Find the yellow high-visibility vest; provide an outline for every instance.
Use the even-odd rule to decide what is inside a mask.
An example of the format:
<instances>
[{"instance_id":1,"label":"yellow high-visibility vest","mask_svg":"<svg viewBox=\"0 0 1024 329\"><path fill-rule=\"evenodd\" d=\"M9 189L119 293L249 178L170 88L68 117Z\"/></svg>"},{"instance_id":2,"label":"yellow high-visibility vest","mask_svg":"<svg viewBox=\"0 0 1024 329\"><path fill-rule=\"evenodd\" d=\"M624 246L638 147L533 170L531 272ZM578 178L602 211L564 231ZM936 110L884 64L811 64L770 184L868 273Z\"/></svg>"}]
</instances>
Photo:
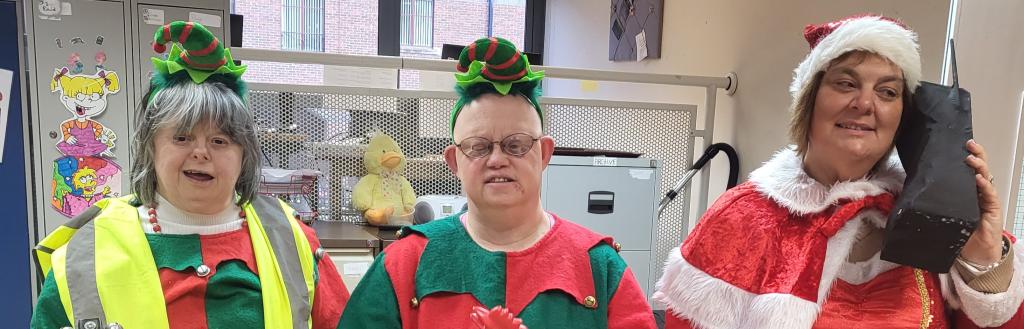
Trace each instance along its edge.
<instances>
[{"instance_id":1,"label":"yellow high-visibility vest","mask_svg":"<svg viewBox=\"0 0 1024 329\"><path fill-rule=\"evenodd\" d=\"M59 296L70 322L77 328L105 328L106 324L116 323L127 329L138 328L168 329L168 322L162 287L153 255L141 226L137 206L133 204L134 196L102 199L88 210L52 232L36 246L36 259L42 273L46 274L52 269ZM259 196L243 207L246 214L245 220L252 242L262 293L265 328L309 329L314 291L314 254L301 227L293 218L294 211L287 204L273 197Z\"/></svg>"}]
</instances>

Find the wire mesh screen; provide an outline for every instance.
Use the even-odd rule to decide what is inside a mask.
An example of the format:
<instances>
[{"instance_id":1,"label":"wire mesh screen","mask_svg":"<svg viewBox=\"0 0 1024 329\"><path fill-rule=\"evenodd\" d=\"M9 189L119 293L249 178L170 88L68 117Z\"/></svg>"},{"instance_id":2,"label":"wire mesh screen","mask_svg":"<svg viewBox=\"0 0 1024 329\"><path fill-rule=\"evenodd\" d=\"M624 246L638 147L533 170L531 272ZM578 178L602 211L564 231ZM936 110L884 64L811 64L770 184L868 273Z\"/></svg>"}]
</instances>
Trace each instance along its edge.
<instances>
[{"instance_id":1,"label":"wire mesh screen","mask_svg":"<svg viewBox=\"0 0 1024 329\"><path fill-rule=\"evenodd\" d=\"M461 194L461 184L448 170L440 154L449 141L447 128L449 112L455 102L454 93L350 88L337 88L338 92L289 92L262 90L255 84L249 94L250 107L254 110L267 166L286 169L313 169L321 172L314 192L307 196L318 212L318 219L362 222L361 216L352 206L351 191L365 171L362 157L370 133L386 132L397 141L407 158L405 174L418 195L437 194ZM659 193L669 190L692 162L696 108L692 105L676 105L547 99L542 102L548 119L547 132L554 137L558 146L616 150L640 153L662 161ZM678 246L683 234L683 216L688 216L689 187L681 197L667 209L658 223L654 247L655 279L661 275L661 262L672 248Z\"/></svg>"},{"instance_id":2,"label":"wire mesh screen","mask_svg":"<svg viewBox=\"0 0 1024 329\"><path fill-rule=\"evenodd\" d=\"M411 97L402 97L400 90L393 95L378 95L252 90L249 96L250 107L254 110L265 156L265 166L288 169L315 169L321 173L314 193L307 197L316 205L320 220L362 221L360 214L352 207L351 190L366 172L363 158L369 138L373 133L380 132L390 135L398 143L406 157L405 175L418 195L435 194L461 194L461 184L448 170L440 154L448 142L445 131L448 111L454 104L454 99ZM432 128L421 130L416 127Z\"/></svg>"},{"instance_id":3,"label":"wire mesh screen","mask_svg":"<svg viewBox=\"0 0 1024 329\"><path fill-rule=\"evenodd\" d=\"M559 104L555 102L544 104L549 123L546 131L555 139L557 146L619 150L640 153L645 157L662 160L661 176L658 196L667 191L681 178L692 161L696 108L691 105L678 105L670 109L656 109L639 107L637 103L630 107L605 107ZM663 269L661 265L672 248L678 247L682 239L684 217L689 215L690 186L673 203L669 205L656 225L653 253L651 278L660 278Z\"/></svg>"}]
</instances>

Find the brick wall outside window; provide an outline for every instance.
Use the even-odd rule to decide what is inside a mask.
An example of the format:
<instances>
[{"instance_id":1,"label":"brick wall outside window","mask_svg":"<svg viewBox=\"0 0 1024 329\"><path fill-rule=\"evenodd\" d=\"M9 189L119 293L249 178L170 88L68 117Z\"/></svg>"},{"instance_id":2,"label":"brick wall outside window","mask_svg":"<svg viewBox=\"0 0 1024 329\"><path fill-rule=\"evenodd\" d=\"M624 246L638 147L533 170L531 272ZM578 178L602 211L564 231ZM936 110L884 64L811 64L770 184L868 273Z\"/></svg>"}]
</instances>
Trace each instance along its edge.
<instances>
[{"instance_id":1,"label":"brick wall outside window","mask_svg":"<svg viewBox=\"0 0 1024 329\"><path fill-rule=\"evenodd\" d=\"M374 0L324 0L324 53L371 55L377 54L378 22L378 2ZM428 58L439 58L442 45L446 43L464 45L487 35L487 0L434 0L433 47L403 47L401 53L405 57ZM234 0L235 14L244 15L243 46L247 48L282 49L282 20L283 0ZM324 84L324 68L320 65L277 63L247 61L246 81L254 82L301 84ZM494 0L494 10L493 35L505 38L522 47L524 41L525 9L525 0ZM419 87L419 73L414 71L403 71L400 80L403 89L415 89Z\"/></svg>"}]
</instances>

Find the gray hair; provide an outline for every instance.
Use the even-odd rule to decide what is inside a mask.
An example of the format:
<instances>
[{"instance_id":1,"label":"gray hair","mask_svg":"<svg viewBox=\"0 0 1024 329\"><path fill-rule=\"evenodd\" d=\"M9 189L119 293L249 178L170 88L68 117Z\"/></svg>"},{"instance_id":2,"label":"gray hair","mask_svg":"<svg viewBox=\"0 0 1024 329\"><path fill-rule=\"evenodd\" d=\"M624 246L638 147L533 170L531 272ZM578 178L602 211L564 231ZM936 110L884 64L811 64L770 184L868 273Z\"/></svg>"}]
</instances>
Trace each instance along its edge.
<instances>
[{"instance_id":1,"label":"gray hair","mask_svg":"<svg viewBox=\"0 0 1024 329\"><path fill-rule=\"evenodd\" d=\"M132 146L133 162L131 170L131 180L132 190L141 204L153 204L156 198L157 182L154 159L154 137L158 129L166 126L175 127L178 133L189 133L198 125L207 121L217 127L242 147L242 157L241 170L234 189L240 196L237 204L241 206L249 202L255 197L259 183L261 163L261 150L255 131L254 117L244 101L233 90L222 83L209 81L199 84L187 80L159 89L156 93L151 88L142 100L142 105L136 113L135 125L137 128L133 137Z\"/></svg>"}]
</instances>

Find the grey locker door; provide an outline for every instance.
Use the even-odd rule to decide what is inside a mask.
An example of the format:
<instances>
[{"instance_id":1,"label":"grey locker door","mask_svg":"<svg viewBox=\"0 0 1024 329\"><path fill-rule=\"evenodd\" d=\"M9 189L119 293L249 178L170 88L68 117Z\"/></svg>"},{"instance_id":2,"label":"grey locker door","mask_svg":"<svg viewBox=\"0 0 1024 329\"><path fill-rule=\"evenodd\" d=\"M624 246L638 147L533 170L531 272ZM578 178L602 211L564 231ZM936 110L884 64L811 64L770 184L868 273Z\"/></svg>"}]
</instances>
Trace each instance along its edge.
<instances>
[{"instance_id":1,"label":"grey locker door","mask_svg":"<svg viewBox=\"0 0 1024 329\"><path fill-rule=\"evenodd\" d=\"M548 167L544 174L544 206L548 210L599 233L611 236L622 245L622 250L651 250L653 218L653 175L639 176L647 179L640 179L631 174L630 170L654 171L652 168L570 166L552 165ZM606 191L614 193L614 208L612 213L598 214L588 212L590 193L596 191Z\"/></svg>"},{"instance_id":2,"label":"grey locker door","mask_svg":"<svg viewBox=\"0 0 1024 329\"><path fill-rule=\"evenodd\" d=\"M137 99L141 100L145 93L152 73L152 67L150 58L155 57L165 58L170 51L170 46L165 53L161 54L156 53L151 46L156 29L165 24L175 21L189 21L190 13L195 13L219 17L221 21L218 27L211 24L204 24L204 26L224 42L224 11L211 10L148 4L139 4L137 12L138 31L135 35L136 53L139 59L136 63L136 72L139 72L137 83L138 92ZM230 45L223 43L226 48Z\"/></svg>"},{"instance_id":3,"label":"grey locker door","mask_svg":"<svg viewBox=\"0 0 1024 329\"><path fill-rule=\"evenodd\" d=\"M39 170L36 181L39 200L44 229L48 233L90 204L104 197L116 197L129 191L129 136L128 119L132 112L133 100L131 62L132 56L127 45L124 2L74 0L70 1L44 1L61 5L60 11L45 7L42 1L31 1L34 53L34 86L37 97L33 101L36 165ZM76 136L73 144L65 135L61 125L73 122L70 136ZM112 148L101 150L110 140L109 131L115 135ZM102 136L89 136L90 128Z\"/></svg>"}]
</instances>

